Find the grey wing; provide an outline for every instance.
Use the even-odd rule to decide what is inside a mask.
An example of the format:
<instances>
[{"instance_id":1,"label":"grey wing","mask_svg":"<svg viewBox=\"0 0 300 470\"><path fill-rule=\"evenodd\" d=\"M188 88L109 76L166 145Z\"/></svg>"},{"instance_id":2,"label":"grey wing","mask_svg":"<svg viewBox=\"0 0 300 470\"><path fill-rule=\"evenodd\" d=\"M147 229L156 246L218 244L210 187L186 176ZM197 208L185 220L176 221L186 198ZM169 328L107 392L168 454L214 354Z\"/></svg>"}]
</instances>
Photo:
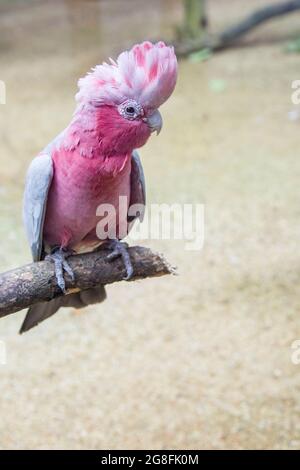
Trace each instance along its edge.
<instances>
[{"instance_id":1,"label":"grey wing","mask_svg":"<svg viewBox=\"0 0 300 470\"><path fill-rule=\"evenodd\" d=\"M51 156L47 154L42 154L34 158L29 167L26 178L23 208L23 218L26 231L32 254L33 261L39 261L41 257L43 245L43 228L46 210L48 193L53 177L53 165Z\"/></svg>"},{"instance_id":2,"label":"grey wing","mask_svg":"<svg viewBox=\"0 0 300 470\"><path fill-rule=\"evenodd\" d=\"M138 211L138 215L135 215L135 209L131 215L129 208L128 217L128 221L131 222L138 218L139 218L142 223L145 213L146 196L145 179L142 165L137 151L135 149L132 154L132 161L131 168L130 183L131 187L130 190L130 207L137 204L141 206Z\"/></svg>"}]
</instances>

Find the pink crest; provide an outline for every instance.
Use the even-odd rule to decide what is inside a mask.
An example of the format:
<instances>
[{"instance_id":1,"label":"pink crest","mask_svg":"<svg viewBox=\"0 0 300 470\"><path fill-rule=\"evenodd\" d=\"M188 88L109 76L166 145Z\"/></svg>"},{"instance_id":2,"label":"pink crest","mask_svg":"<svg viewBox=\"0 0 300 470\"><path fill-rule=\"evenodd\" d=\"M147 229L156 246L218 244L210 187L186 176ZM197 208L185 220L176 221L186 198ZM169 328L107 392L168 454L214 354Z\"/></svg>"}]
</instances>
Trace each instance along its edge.
<instances>
[{"instance_id":1,"label":"pink crest","mask_svg":"<svg viewBox=\"0 0 300 470\"><path fill-rule=\"evenodd\" d=\"M168 47L162 41L155 44L147 41L134 46L131 50L121 53L116 61L110 59L110 64L104 63L97 66L88 74L78 82L79 88L76 98L79 103L90 102L97 104L111 104L118 105L129 99L133 99L139 103L146 109L156 109L167 100L173 91L176 83L177 75L177 61L173 47Z\"/></svg>"}]
</instances>

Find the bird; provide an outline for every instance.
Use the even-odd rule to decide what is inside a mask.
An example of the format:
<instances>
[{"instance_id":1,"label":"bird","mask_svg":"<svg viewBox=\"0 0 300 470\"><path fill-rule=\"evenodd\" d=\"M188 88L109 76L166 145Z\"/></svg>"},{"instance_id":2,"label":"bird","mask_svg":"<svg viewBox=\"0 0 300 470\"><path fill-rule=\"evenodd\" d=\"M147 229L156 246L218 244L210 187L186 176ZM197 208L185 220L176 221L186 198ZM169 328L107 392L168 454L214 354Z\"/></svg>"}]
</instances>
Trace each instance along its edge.
<instances>
[{"instance_id":1,"label":"bird","mask_svg":"<svg viewBox=\"0 0 300 470\"><path fill-rule=\"evenodd\" d=\"M105 242L111 251L109 258L122 257L126 273L125 279L130 279L133 270L126 244L122 242L124 230L129 231L136 218L143 219L143 209L134 217L127 216L124 228L117 224L117 233L99 236L97 229L98 222L97 209L101 204L111 204L115 209L115 218L119 213L118 201L121 196L126 198L128 208L135 204L145 205L145 181L142 164L137 149L143 146L153 132L160 133L162 126L162 117L158 109L171 95L176 85L178 66L174 48L161 41L155 43L144 41L119 54L116 60L112 59L94 67L87 75L79 79L75 110L69 125L33 159L27 171L24 194L23 217L28 240L34 262L47 259L54 263L56 281L62 292L66 293L64 275L65 271L74 281L74 274L68 262L69 255L96 250ZM35 304L30 307L19 332L24 333L55 313L62 306L81 307L103 301L106 297L104 286L97 287L58 297L48 301Z\"/></svg>"}]
</instances>

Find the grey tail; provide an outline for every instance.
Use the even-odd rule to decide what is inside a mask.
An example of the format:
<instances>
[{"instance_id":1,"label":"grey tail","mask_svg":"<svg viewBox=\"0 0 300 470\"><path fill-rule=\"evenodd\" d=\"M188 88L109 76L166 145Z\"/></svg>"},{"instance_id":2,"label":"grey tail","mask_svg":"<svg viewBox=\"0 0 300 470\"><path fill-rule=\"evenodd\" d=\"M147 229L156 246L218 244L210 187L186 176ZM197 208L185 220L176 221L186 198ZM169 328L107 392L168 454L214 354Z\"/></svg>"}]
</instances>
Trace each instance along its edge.
<instances>
[{"instance_id":1,"label":"grey tail","mask_svg":"<svg viewBox=\"0 0 300 470\"><path fill-rule=\"evenodd\" d=\"M71 294L53 299L47 302L37 303L29 308L19 332L21 334L29 330L57 312L60 307L66 307L81 308L104 301L106 297L106 292L104 286L101 285L94 288Z\"/></svg>"}]
</instances>

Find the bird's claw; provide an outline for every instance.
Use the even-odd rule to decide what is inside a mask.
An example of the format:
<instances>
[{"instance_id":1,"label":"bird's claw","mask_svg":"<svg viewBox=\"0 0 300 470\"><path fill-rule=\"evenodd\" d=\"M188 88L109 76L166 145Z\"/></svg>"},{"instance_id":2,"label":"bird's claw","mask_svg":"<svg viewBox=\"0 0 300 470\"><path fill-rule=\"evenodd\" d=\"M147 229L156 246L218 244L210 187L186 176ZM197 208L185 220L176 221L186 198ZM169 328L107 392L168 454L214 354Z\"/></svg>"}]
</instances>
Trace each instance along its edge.
<instances>
[{"instance_id":1,"label":"bird's claw","mask_svg":"<svg viewBox=\"0 0 300 470\"><path fill-rule=\"evenodd\" d=\"M111 261L115 260L116 258L121 257L123 261L126 271L126 275L123 280L128 280L132 277L133 273L133 268L128 250L128 244L124 242L122 242L118 240L109 240L109 241L105 243L105 248L111 249L112 251L107 257L108 260Z\"/></svg>"},{"instance_id":2,"label":"bird's claw","mask_svg":"<svg viewBox=\"0 0 300 470\"><path fill-rule=\"evenodd\" d=\"M75 276L73 271L66 259L66 258L74 253L69 252L60 248L55 250L50 254L45 257L54 263L55 271L55 275L57 283L61 290L64 294L66 293L65 282L63 273L66 272L74 282Z\"/></svg>"}]
</instances>

